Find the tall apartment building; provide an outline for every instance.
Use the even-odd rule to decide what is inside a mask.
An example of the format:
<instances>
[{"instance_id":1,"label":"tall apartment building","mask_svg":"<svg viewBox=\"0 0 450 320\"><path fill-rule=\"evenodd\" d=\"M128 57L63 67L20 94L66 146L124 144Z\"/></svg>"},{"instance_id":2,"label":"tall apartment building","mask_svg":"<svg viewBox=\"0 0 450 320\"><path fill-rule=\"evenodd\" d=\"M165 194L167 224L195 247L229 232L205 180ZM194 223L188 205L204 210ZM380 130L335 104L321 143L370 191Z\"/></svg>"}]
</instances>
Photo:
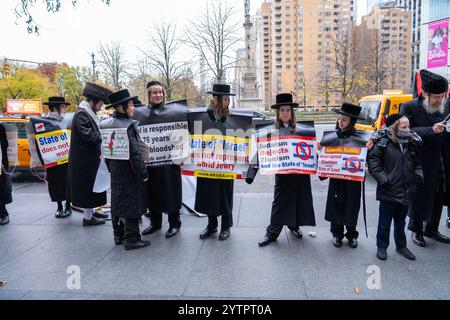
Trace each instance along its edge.
<instances>
[{"instance_id":1,"label":"tall apartment building","mask_svg":"<svg viewBox=\"0 0 450 320\"><path fill-rule=\"evenodd\" d=\"M333 93L326 99L320 92L319 88L325 74L334 72L332 64L329 59L333 56L333 37L338 34L351 29L355 14L355 9L354 1L323 0L272 0L262 4L261 11L263 26L263 42L262 46L264 57L264 105L267 106L274 101L277 92L292 92L301 106L334 105L341 103L338 95Z\"/></svg>"},{"instance_id":2,"label":"tall apartment building","mask_svg":"<svg viewBox=\"0 0 450 320\"><path fill-rule=\"evenodd\" d=\"M366 57L367 65L371 71L367 76L373 83L375 74L380 84L378 91L385 89L401 89L407 92L411 92L411 66L408 62L411 56L411 13L405 9L394 6L383 7L382 5L377 5L372 8L369 14L362 17L361 24L356 27L354 33L354 46L362 57ZM371 94L377 94L382 92L371 92ZM379 66L379 71L374 67Z\"/></svg>"}]
</instances>

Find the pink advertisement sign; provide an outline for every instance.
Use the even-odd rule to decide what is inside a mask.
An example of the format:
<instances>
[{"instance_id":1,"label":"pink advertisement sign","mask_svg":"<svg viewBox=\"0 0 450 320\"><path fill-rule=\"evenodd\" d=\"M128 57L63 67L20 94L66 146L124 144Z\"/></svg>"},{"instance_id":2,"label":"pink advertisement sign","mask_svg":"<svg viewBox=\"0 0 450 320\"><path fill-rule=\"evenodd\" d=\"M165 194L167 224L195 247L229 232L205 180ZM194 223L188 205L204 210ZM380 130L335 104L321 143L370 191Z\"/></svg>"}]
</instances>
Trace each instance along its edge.
<instances>
[{"instance_id":1,"label":"pink advertisement sign","mask_svg":"<svg viewBox=\"0 0 450 320\"><path fill-rule=\"evenodd\" d=\"M435 68L440 67L447 66L448 58L448 30L449 24L448 19L435 22L428 25L428 38L427 61L427 68Z\"/></svg>"}]
</instances>

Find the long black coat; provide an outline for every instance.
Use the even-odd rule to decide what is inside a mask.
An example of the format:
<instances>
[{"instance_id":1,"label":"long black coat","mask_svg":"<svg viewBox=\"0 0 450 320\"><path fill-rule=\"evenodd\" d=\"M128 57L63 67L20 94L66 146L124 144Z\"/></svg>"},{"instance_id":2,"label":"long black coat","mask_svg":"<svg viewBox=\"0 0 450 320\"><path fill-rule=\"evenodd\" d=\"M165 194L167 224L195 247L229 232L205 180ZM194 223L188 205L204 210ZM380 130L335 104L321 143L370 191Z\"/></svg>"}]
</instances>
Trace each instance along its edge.
<instances>
[{"instance_id":1,"label":"long black coat","mask_svg":"<svg viewBox=\"0 0 450 320\"><path fill-rule=\"evenodd\" d=\"M12 203L12 191L11 176L3 172L0 176L0 205L4 205ZM9 170L9 166L7 154L7 149L9 145L8 142L5 127L0 123L0 142L2 153L2 165L5 170Z\"/></svg>"},{"instance_id":2,"label":"long black coat","mask_svg":"<svg viewBox=\"0 0 450 320\"><path fill-rule=\"evenodd\" d=\"M213 179L197 177L197 183L195 205L195 211L212 216L219 216L223 214L232 214L233 202L234 180Z\"/></svg>"},{"instance_id":3,"label":"long black coat","mask_svg":"<svg viewBox=\"0 0 450 320\"><path fill-rule=\"evenodd\" d=\"M409 216L415 220L431 222L433 207L437 190L437 183L439 178L444 134L435 134L432 129L434 124L443 120L442 113L435 116L428 114L422 104L423 100L419 99L415 99L404 104L400 111L401 114L407 116L410 122L410 127L423 139L423 148L419 158L422 165L424 179L424 183L418 187L417 195L409 210Z\"/></svg>"},{"instance_id":4,"label":"long black coat","mask_svg":"<svg viewBox=\"0 0 450 320\"><path fill-rule=\"evenodd\" d=\"M46 169L47 174L47 178L46 178L48 185L49 194L52 202L63 201L67 199L67 190L66 192L67 185L68 163L64 164L51 167Z\"/></svg>"},{"instance_id":5,"label":"long black coat","mask_svg":"<svg viewBox=\"0 0 450 320\"><path fill-rule=\"evenodd\" d=\"M361 202L361 182L336 179L331 178L329 184L326 207L325 220L335 224L356 227L357 225ZM347 139L354 135L355 131L347 131L338 133L339 138L343 139Z\"/></svg>"},{"instance_id":6,"label":"long black coat","mask_svg":"<svg viewBox=\"0 0 450 320\"><path fill-rule=\"evenodd\" d=\"M111 214L118 217L129 218L129 219L138 218L145 213L146 196L144 179L148 177L143 158L139 150L139 134L135 125L130 125L127 130L129 142L130 160L107 160L107 164L111 175ZM120 114L114 117L122 117Z\"/></svg>"},{"instance_id":7,"label":"long black coat","mask_svg":"<svg viewBox=\"0 0 450 320\"><path fill-rule=\"evenodd\" d=\"M369 172L377 180L377 200L393 202L404 205L409 205L413 201L416 194L417 187L423 182L423 174L418 155L420 153L421 141L410 140L410 142L403 145L403 152L398 143L394 143L389 137L384 137L378 141L368 155L368 160Z\"/></svg>"},{"instance_id":8,"label":"long black coat","mask_svg":"<svg viewBox=\"0 0 450 320\"><path fill-rule=\"evenodd\" d=\"M271 220L271 224L291 226L293 227L300 226L316 226L311 187L310 175L294 174L279 174L275 176L274 200L272 205Z\"/></svg>"},{"instance_id":9,"label":"long black coat","mask_svg":"<svg viewBox=\"0 0 450 320\"><path fill-rule=\"evenodd\" d=\"M93 188L98 168L100 164L101 148L102 138L97 124L92 120L87 112L82 109L78 109L74 116L72 126L70 154L69 157L69 176L72 205L82 208L95 208L103 205L107 203L107 199L106 192L100 193L93 193Z\"/></svg>"},{"instance_id":10,"label":"long black coat","mask_svg":"<svg viewBox=\"0 0 450 320\"><path fill-rule=\"evenodd\" d=\"M148 203L148 208L150 212L158 213L162 212L171 213L177 213L180 211L182 204L182 191L181 170L178 165L165 165L158 167L148 167L148 171L149 179L146 184Z\"/></svg>"}]
</instances>

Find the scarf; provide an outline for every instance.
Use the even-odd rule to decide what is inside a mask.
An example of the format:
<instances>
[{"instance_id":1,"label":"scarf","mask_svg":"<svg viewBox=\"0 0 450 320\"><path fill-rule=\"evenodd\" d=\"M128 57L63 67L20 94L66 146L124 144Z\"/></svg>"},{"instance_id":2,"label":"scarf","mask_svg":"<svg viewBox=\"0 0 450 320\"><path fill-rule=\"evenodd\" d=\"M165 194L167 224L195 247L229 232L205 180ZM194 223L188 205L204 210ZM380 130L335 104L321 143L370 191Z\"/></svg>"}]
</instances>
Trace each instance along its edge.
<instances>
[{"instance_id":1,"label":"scarf","mask_svg":"<svg viewBox=\"0 0 450 320\"><path fill-rule=\"evenodd\" d=\"M59 112L55 111L51 111L46 114L45 115L46 118L52 119L60 121L64 119L64 115L63 117Z\"/></svg>"},{"instance_id":2,"label":"scarf","mask_svg":"<svg viewBox=\"0 0 450 320\"><path fill-rule=\"evenodd\" d=\"M100 120L96 113L93 111L90 105L87 101L82 101L79 106L79 108L85 110L91 118L96 124L99 129L100 127Z\"/></svg>"}]
</instances>

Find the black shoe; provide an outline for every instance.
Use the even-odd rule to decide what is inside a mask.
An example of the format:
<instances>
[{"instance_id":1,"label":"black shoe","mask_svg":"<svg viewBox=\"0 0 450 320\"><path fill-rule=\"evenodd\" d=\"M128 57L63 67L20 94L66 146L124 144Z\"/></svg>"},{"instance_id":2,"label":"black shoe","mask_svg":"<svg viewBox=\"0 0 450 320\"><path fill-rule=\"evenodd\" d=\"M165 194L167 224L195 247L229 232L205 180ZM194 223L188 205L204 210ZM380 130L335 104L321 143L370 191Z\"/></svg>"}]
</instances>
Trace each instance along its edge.
<instances>
[{"instance_id":1,"label":"black shoe","mask_svg":"<svg viewBox=\"0 0 450 320\"><path fill-rule=\"evenodd\" d=\"M92 226L101 225L105 224L105 220L93 217L89 220L83 219L83 226Z\"/></svg>"},{"instance_id":2,"label":"black shoe","mask_svg":"<svg viewBox=\"0 0 450 320\"><path fill-rule=\"evenodd\" d=\"M262 240L258 242L259 247L261 247L269 245L271 243L276 241L276 239L271 238L266 235Z\"/></svg>"},{"instance_id":3,"label":"black shoe","mask_svg":"<svg viewBox=\"0 0 450 320\"><path fill-rule=\"evenodd\" d=\"M206 228L201 232L199 237L203 240L208 238L213 234L217 232L217 229L215 229L211 230L207 228Z\"/></svg>"},{"instance_id":4,"label":"black shoe","mask_svg":"<svg viewBox=\"0 0 450 320\"><path fill-rule=\"evenodd\" d=\"M63 212L63 210L61 209L57 209L56 213L55 214L55 218L62 218Z\"/></svg>"},{"instance_id":5,"label":"black shoe","mask_svg":"<svg viewBox=\"0 0 450 320\"><path fill-rule=\"evenodd\" d=\"M408 249L405 247L406 248L398 249L397 247L396 251L406 258L410 260L416 260L416 258L414 254Z\"/></svg>"},{"instance_id":6,"label":"black shoe","mask_svg":"<svg viewBox=\"0 0 450 320\"><path fill-rule=\"evenodd\" d=\"M425 232L424 235L425 236L429 238L431 238L435 240L436 241L443 243L450 244L450 238L441 234L437 231L435 233L431 233Z\"/></svg>"},{"instance_id":7,"label":"black shoe","mask_svg":"<svg viewBox=\"0 0 450 320\"><path fill-rule=\"evenodd\" d=\"M357 239L350 239L348 243L350 247L354 249L358 247L358 243Z\"/></svg>"},{"instance_id":8,"label":"black shoe","mask_svg":"<svg viewBox=\"0 0 450 320\"><path fill-rule=\"evenodd\" d=\"M132 243L130 243L125 241L125 245L124 246L126 251L130 250L133 250L143 248L148 246L152 243L149 241L143 241L142 240Z\"/></svg>"},{"instance_id":9,"label":"black shoe","mask_svg":"<svg viewBox=\"0 0 450 320\"><path fill-rule=\"evenodd\" d=\"M93 217L97 218L98 219L106 219L108 218L108 214L98 213L100 212L95 212L94 214L93 212Z\"/></svg>"},{"instance_id":10,"label":"black shoe","mask_svg":"<svg viewBox=\"0 0 450 320\"><path fill-rule=\"evenodd\" d=\"M303 234L301 230L299 229L301 228L296 228L298 229L290 229L290 230L294 236L298 238L298 239L302 239L303 238Z\"/></svg>"},{"instance_id":11,"label":"black shoe","mask_svg":"<svg viewBox=\"0 0 450 320\"><path fill-rule=\"evenodd\" d=\"M377 251L377 258L381 260L386 260L387 258L387 254L386 249L380 248L378 248Z\"/></svg>"},{"instance_id":12,"label":"black shoe","mask_svg":"<svg viewBox=\"0 0 450 320\"><path fill-rule=\"evenodd\" d=\"M161 227L157 227L151 226L147 228L142 232L142 235L148 235L152 234L161 229Z\"/></svg>"},{"instance_id":13,"label":"black shoe","mask_svg":"<svg viewBox=\"0 0 450 320\"><path fill-rule=\"evenodd\" d=\"M166 233L165 237L167 238L171 238L175 236L180 230L180 228L169 228L169 229Z\"/></svg>"},{"instance_id":14,"label":"black shoe","mask_svg":"<svg viewBox=\"0 0 450 320\"><path fill-rule=\"evenodd\" d=\"M221 230L219 235L218 240L221 241L227 240L230 237L231 233L230 228L225 229Z\"/></svg>"},{"instance_id":15,"label":"black shoe","mask_svg":"<svg viewBox=\"0 0 450 320\"><path fill-rule=\"evenodd\" d=\"M9 215L7 215L0 218L0 225L5 225L10 223Z\"/></svg>"},{"instance_id":16,"label":"black shoe","mask_svg":"<svg viewBox=\"0 0 450 320\"><path fill-rule=\"evenodd\" d=\"M333 240L333 245L338 248L342 246L342 239L338 238L339 237L334 237Z\"/></svg>"},{"instance_id":17,"label":"black shoe","mask_svg":"<svg viewBox=\"0 0 450 320\"><path fill-rule=\"evenodd\" d=\"M114 237L114 239L115 245L120 245L124 244L125 240L126 239L122 236L123 237Z\"/></svg>"},{"instance_id":18,"label":"black shoe","mask_svg":"<svg viewBox=\"0 0 450 320\"><path fill-rule=\"evenodd\" d=\"M65 218L69 217L72 213L72 210L68 209L67 209L63 212L62 212L59 218Z\"/></svg>"},{"instance_id":19,"label":"black shoe","mask_svg":"<svg viewBox=\"0 0 450 320\"><path fill-rule=\"evenodd\" d=\"M426 243L423 237L423 235L413 232L412 231L411 236L413 243L417 245L422 247L426 247Z\"/></svg>"}]
</instances>

